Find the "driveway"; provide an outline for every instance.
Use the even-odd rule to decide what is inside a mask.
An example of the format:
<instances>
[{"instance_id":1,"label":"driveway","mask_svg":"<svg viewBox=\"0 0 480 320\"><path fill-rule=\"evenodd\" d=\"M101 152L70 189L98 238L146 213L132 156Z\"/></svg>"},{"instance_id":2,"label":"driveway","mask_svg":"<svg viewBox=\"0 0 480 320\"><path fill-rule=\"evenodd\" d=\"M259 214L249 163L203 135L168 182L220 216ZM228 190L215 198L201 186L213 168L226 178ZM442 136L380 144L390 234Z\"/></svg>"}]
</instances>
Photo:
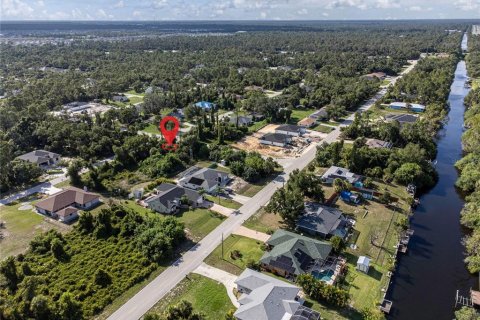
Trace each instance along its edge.
<instances>
[{"instance_id":1,"label":"driveway","mask_svg":"<svg viewBox=\"0 0 480 320\"><path fill-rule=\"evenodd\" d=\"M227 217L229 217L232 213L235 210L216 204L217 203L212 203L212 206L208 208Z\"/></svg>"},{"instance_id":2,"label":"driveway","mask_svg":"<svg viewBox=\"0 0 480 320\"><path fill-rule=\"evenodd\" d=\"M244 204L251 200L251 198L249 197L237 194L232 194L234 195L231 195L232 200L233 200L239 203Z\"/></svg>"},{"instance_id":3,"label":"driveway","mask_svg":"<svg viewBox=\"0 0 480 320\"><path fill-rule=\"evenodd\" d=\"M236 286L234 282L237 278L237 276L229 273L220 269L210 266L205 263L202 263L192 272L209 278L222 283L225 287L228 295L233 305L237 308L240 306L236 297L233 292L233 290Z\"/></svg>"},{"instance_id":4,"label":"driveway","mask_svg":"<svg viewBox=\"0 0 480 320\"><path fill-rule=\"evenodd\" d=\"M244 236L250 238L264 242L266 242L270 237L270 235L254 230L247 228L243 226L241 226L232 233L234 234Z\"/></svg>"}]
</instances>

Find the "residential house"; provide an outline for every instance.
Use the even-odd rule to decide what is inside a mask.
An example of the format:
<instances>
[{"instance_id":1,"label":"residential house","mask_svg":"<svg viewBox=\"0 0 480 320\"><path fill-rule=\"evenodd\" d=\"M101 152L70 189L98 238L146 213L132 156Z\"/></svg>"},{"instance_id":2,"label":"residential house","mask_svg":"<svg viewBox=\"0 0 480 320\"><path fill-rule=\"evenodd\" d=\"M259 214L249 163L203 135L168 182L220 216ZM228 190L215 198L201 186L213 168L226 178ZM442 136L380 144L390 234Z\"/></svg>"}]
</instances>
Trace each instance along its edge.
<instances>
[{"instance_id":1,"label":"residential house","mask_svg":"<svg viewBox=\"0 0 480 320\"><path fill-rule=\"evenodd\" d=\"M266 243L269 249L260 259L261 267L275 274L288 278L294 278L299 275L310 272L311 268L323 261L327 260L332 250L331 244L327 242L317 240L293 233L285 230L279 229L268 239Z\"/></svg>"},{"instance_id":2,"label":"residential house","mask_svg":"<svg viewBox=\"0 0 480 320\"><path fill-rule=\"evenodd\" d=\"M298 125L284 124L285 125L281 125L275 129L275 133L278 133L293 136L300 136L304 134L306 132L305 127L299 126Z\"/></svg>"},{"instance_id":3,"label":"residential house","mask_svg":"<svg viewBox=\"0 0 480 320\"><path fill-rule=\"evenodd\" d=\"M282 147L286 147L292 140L291 136L289 135L278 133L268 133L259 138L259 142L262 144L267 145L272 145Z\"/></svg>"},{"instance_id":4,"label":"residential house","mask_svg":"<svg viewBox=\"0 0 480 320\"><path fill-rule=\"evenodd\" d=\"M87 210L92 208L100 203L100 196L97 194L88 192L84 190L72 187L66 189L54 194L47 198L36 203L35 206L37 212L56 218L65 223L72 221L78 217L78 209Z\"/></svg>"},{"instance_id":5,"label":"residential house","mask_svg":"<svg viewBox=\"0 0 480 320\"><path fill-rule=\"evenodd\" d=\"M403 109L408 110L410 110L414 112L424 112L426 107L423 105L415 103L396 102L392 102L391 104L390 102L389 108L399 110Z\"/></svg>"},{"instance_id":6,"label":"residential house","mask_svg":"<svg viewBox=\"0 0 480 320\"><path fill-rule=\"evenodd\" d=\"M260 92L264 92L264 88L260 86L252 85L251 86L247 86L243 89L247 92L254 91Z\"/></svg>"},{"instance_id":7,"label":"residential house","mask_svg":"<svg viewBox=\"0 0 480 320\"><path fill-rule=\"evenodd\" d=\"M304 301L299 295L301 289L296 286L253 270L246 268L235 282L238 291L241 295L238 301L240 305L233 316L238 320L316 320L320 319L320 314L302 305Z\"/></svg>"},{"instance_id":8,"label":"residential house","mask_svg":"<svg viewBox=\"0 0 480 320\"><path fill-rule=\"evenodd\" d=\"M316 120L312 118L308 117L301 120L296 124L299 126L303 126L301 127L309 128L315 125L316 124Z\"/></svg>"},{"instance_id":9,"label":"residential house","mask_svg":"<svg viewBox=\"0 0 480 320\"><path fill-rule=\"evenodd\" d=\"M202 101L195 103L195 106L202 109L206 111L210 111L211 109L215 109L216 107L217 106L213 103L205 101Z\"/></svg>"},{"instance_id":10,"label":"residential house","mask_svg":"<svg viewBox=\"0 0 480 320\"><path fill-rule=\"evenodd\" d=\"M26 161L33 163L37 165L41 168L46 168L52 165L54 165L58 163L61 157L59 154L43 150L35 150L33 151L19 156L15 159L18 159Z\"/></svg>"},{"instance_id":11,"label":"residential house","mask_svg":"<svg viewBox=\"0 0 480 320\"><path fill-rule=\"evenodd\" d=\"M297 229L314 236L320 236L324 238L329 238L333 236L340 236L343 240L347 235L350 227L347 219L340 210L330 207L324 206L318 203L312 202L306 202L304 212L297 222Z\"/></svg>"},{"instance_id":12,"label":"residential house","mask_svg":"<svg viewBox=\"0 0 480 320\"><path fill-rule=\"evenodd\" d=\"M413 123L417 121L418 120L418 116L410 114L389 114L384 118L388 121L397 121L401 124L399 125L403 125L406 123Z\"/></svg>"},{"instance_id":13,"label":"residential house","mask_svg":"<svg viewBox=\"0 0 480 320\"><path fill-rule=\"evenodd\" d=\"M384 80L386 77L387 76L386 73L382 72L374 72L369 74L368 74L364 76L365 78L370 79L375 79Z\"/></svg>"},{"instance_id":14,"label":"residential house","mask_svg":"<svg viewBox=\"0 0 480 320\"><path fill-rule=\"evenodd\" d=\"M253 118L250 116L231 116L229 122L236 125L237 123L237 118L238 120L238 126L244 127L251 126L249 125L253 124Z\"/></svg>"},{"instance_id":15,"label":"residential house","mask_svg":"<svg viewBox=\"0 0 480 320\"><path fill-rule=\"evenodd\" d=\"M329 119L328 113L326 107L322 107L322 108L316 111L309 115L309 118L315 119L317 121L325 121Z\"/></svg>"},{"instance_id":16,"label":"residential house","mask_svg":"<svg viewBox=\"0 0 480 320\"><path fill-rule=\"evenodd\" d=\"M348 170L348 169L335 166L331 166L322 176L321 178L322 182L329 184L332 184L334 180L338 178L339 179L346 181L352 184L354 184L361 181L362 180L362 176L353 173Z\"/></svg>"},{"instance_id":17,"label":"residential house","mask_svg":"<svg viewBox=\"0 0 480 320\"><path fill-rule=\"evenodd\" d=\"M369 148L384 148L388 149L392 148L393 144L390 142L385 141L371 138L372 139L367 139L366 144Z\"/></svg>"},{"instance_id":18,"label":"residential house","mask_svg":"<svg viewBox=\"0 0 480 320\"><path fill-rule=\"evenodd\" d=\"M203 189L208 193L216 193L217 187L225 187L230 180L228 173L213 169L207 168L192 167L186 171L183 176L178 182L183 187L195 190L199 190Z\"/></svg>"},{"instance_id":19,"label":"residential house","mask_svg":"<svg viewBox=\"0 0 480 320\"><path fill-rule=\"evenodd\" d=\"M117 102L121 102L125 103L129 101L129 98L124 95L115 95L112 97L112 101Z\"/></svg>"},{"instance_id":20,"label":"residential house","mask_svg":"<svg viewBox=\"0 0 480 320\"><path fill-rule=\"evenodd\" d=\"M257 112L252 112L248 115L251 116L253 121L260 121L265 119L265 115L261 113Z\"/></svg>"},{"instance_id":21,"label":"residential house","mask_svg":"<svg viewBox=\"0 0 480 320\"><path fill-rule=\"evenodd\" d=\"M203 196L196 191L172 184L168 183L163 183L155 188L155 194L147 198L143 201L147 207L154 211L161 213L170 214L175 213L181 207L182 203L182 199L186 199L192 207L197 207L203 205Z\"/></svg>"}]
</instances>

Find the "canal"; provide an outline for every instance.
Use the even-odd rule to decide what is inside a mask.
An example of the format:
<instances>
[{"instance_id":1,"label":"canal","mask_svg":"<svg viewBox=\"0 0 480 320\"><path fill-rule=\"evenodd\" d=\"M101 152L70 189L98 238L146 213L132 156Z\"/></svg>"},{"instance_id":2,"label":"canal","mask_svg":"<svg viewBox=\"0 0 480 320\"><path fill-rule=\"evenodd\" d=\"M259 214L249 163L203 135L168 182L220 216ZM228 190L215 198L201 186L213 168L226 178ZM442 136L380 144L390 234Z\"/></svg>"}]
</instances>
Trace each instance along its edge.
<instances>
[{"instance_id":1,"label":"canal","mask_svg":"<svg viewBox=\"0 0 480 320\"><path fill-rule=\"evenodd\" d=\"M454 187L458 174L454 166L455 162L462 157L461 137L463 130L464 99L469 91L464 87L467 75L465 61L460 61L457 66L454 79L448 100L451 108L448 115L447 123L439 134L437 163L436 167L439 174L439 182L431 191L420 198L421 203L415 212L411 222L411 227L415 232L410 241L407 254L399 256L398 266L386 299L393 300L393 306L389 318L401 320L453 319L456 289L460 291L463 295L467 295L470 288L478 289L478 280L467 271L464 262L464 250L461 241L465 234L460 224L460 212L463 206L464 202L461 196ZM462 49L466 49L467 36L465 34L462 43Z\"/></svg>"}]
</instances>

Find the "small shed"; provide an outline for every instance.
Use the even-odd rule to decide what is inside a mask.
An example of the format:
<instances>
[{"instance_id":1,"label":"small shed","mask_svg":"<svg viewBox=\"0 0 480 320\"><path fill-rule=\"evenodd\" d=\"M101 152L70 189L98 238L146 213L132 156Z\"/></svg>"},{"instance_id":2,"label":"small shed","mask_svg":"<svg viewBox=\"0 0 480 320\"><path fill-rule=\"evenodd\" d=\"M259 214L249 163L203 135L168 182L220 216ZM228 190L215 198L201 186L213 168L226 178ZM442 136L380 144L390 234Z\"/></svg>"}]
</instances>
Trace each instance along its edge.
<instances>
[{"instance_id":1,"label":"small shed","mask_svg":"<svg viewBox=\"0 0 480 320\"><path fill-rule=\"evenodd\" d=\"M368 273L369 270L370 258L369 258L365 256L360 256L357 262L357 266L356 269L365 273Z\"/></svg>"}]
</instances>

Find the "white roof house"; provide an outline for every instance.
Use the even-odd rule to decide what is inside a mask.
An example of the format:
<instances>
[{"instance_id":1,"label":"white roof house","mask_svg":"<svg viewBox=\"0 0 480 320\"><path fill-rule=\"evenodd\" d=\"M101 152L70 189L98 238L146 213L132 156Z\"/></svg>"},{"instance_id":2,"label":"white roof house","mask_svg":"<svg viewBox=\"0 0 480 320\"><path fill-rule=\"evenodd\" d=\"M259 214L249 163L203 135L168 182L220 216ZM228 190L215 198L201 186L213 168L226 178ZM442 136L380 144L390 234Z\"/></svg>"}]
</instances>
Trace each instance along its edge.
<instances>
[{"instance_id":1,"label":"white roof house","mask_svg":"<svg viewBox=\"0 0 480 320\"><path fill-rule=\"evenodd\" d=\"M357 261L357 265L356 269L363 272L368 273L370 265L370 258L369 258L365 256L360 256L358 260Z\"/></svg>"},{"instance_id":2,"label":"white roof house","mask_svg":"<svg viewBox=\"0 0 480 320\"><path fill-rule=\"evenodd\" d=\"M305 319L301 317L302 313L308 313L311 319L318 320L321 314L302 306L298 299L298 295L300 288L291 284L247 268L242 273L235 282L238 289L242 294L239 299L240 306L234 314L235 318L239 320L268 320Z\"/></svg>"}]
</instances>

